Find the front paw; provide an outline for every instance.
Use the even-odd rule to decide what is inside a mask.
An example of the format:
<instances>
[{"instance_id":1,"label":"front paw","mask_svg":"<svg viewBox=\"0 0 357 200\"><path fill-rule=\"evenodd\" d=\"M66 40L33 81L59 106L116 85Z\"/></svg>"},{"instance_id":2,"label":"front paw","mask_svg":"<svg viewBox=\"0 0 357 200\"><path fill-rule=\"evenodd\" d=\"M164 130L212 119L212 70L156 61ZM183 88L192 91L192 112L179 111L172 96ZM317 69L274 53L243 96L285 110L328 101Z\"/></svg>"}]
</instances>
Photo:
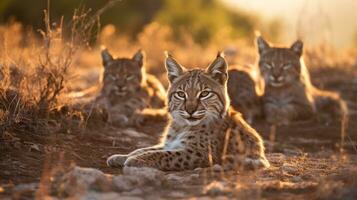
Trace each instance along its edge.
<instances>
[{"instance_id":1,"label":"front paw","mask_svg":"<svg viewBox=\"0 0 357 200\"><path fill-rule=\"evenodd\" d=\"M255 170L267 168L271 167L269 162L265 157L263 158L253 159L255 158L247 158L249 157L245 158L244 163L243 165L244 169L249 170Z\"/></svg>"},{"instance_id":2,"label":"front paw","mask_svg":"<svg viewBox=\"0 0 357 200\"><path fill-rule=\"evenodd\" d=\"M110 167L123 167L126 160L127 160L128 156L126 155L115 154L115 155L110 156L107 160L107 165Z\"/></svg>"},{"instance_id":3,"label":"front paw","mask_svg":"<svg viewBox=\"0 0 357 200\"><path fill-rule=\"evenodd\" d=\"M127 167L154 167L152 163L149 162L139 158L135 156L131 157L130 157L125 161L124 166Z\"/></svg>"}]
</instances>

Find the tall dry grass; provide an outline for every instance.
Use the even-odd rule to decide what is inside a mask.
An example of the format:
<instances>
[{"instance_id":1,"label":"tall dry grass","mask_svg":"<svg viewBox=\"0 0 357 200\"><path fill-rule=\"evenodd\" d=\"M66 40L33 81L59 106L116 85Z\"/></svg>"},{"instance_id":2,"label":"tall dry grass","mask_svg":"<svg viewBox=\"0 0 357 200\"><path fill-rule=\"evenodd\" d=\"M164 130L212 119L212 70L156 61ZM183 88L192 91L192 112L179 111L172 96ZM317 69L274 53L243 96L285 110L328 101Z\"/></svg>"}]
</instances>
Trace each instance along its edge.
<instances>
[{"instance_id":1,"label":"tall dry grass","mask_svg":"<svg viewBox=\"0 0 357 200\"><path fill-rule=\"evenodd\" d=\"M45 28L38 31L41 37L38 37L33 30L26 30L20 23L12 22L0 28L0 47L2 50L0 53L1 75L1 86L0 113L1 133L8 131L15 131L36 133L50 131L59 131L63 124L61 120L74 117L79 119L76 112L69 112L68 109L61 109L59 108L67 103L63 95L66 88L66 84L71 78L69 71L75 61L77 53L88 46L93 31L97 20L90 15L90 12L84 9L77 9L74 13L71 23L66 26L63 22L63 18L58 22L52 22L48 10L44 12L44 18Z\"/></svg>"}]
</instances>

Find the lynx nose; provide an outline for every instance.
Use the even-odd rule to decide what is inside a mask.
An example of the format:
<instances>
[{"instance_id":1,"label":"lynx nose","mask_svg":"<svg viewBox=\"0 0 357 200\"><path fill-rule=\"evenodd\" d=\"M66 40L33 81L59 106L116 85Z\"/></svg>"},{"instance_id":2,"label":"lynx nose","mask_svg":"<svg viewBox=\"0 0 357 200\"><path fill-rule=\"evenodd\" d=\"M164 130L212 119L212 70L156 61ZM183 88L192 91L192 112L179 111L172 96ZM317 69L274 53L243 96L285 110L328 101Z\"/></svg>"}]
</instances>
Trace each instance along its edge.
<instances>
[{"instance_id":1,"label":"lynx nose","mask_svg":"<svg viewBox=\"0 0 357 200\"><path fill-rule=\"evenodd\" d=\"M197 110L197 103L193 102L187 102L185 108L187 113L191 115Z\"/></svg>"},{"instance_id":2,"label":"lynx nose","mask_svg":"<svg viewBox=\"0 0 357 200\"><path fill-rule=\"evenodd\" d=\"M282 81L283 80L283 76L275 74L274 74L270 76L270 80L275 81Z\"/></svg>"}]
</instances>

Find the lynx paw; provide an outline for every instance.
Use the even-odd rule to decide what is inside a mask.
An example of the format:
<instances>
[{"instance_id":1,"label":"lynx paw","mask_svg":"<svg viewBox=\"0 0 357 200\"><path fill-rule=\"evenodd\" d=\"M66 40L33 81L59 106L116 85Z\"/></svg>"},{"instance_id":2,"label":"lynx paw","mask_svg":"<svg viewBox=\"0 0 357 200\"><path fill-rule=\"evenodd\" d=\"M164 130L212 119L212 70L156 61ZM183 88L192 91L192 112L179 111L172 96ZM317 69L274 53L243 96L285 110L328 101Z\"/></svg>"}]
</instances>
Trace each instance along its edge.
<instances>
[{"instance_id":1,"label":"lynx paw","mask_svg":"<svg viewBox=\"0 0 357 200\"><path fill-rule=\"evenodd\" d=\"M149 162L134 156L132 157L130 157L125 161L124 166L129 167L154 167L153 164L152 164Z\"/></svg>"},{"instance_id":2,"label":"lynx paw","mask_svg":"<svg viewBox=\"0 0 357 200\"><path fill-rule=\"evenodd\" d=\"M126 155L115 154L115 155L110 156L107 160L107 165L110 167L123 167L126 160L127 160L128 156Z\"/></svg>"},{"instance_id":3,"label":"lynx paw","mask_svg":"<svg viewBox=\"0 0 357 200\"><path fill-rule=\"evenodd\" d=\"M244 163L243 162L244 169L253 170L261 169L265 168L269 168L270 166L270 165L269 161L265 158L257 158L259 159L253 158L245 158Z\"/></svg>"}]
</instances>

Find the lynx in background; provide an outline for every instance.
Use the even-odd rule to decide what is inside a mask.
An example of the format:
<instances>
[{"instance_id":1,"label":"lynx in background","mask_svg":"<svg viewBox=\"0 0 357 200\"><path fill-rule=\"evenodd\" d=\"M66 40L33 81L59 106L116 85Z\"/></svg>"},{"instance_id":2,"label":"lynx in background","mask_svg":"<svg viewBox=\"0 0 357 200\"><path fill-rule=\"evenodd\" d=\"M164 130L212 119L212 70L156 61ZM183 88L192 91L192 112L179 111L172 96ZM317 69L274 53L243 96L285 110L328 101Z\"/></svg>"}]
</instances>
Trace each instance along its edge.
<instances>
[{"instance_id":1,"label":"lynx in background","mask_svg":"<svg viewBox=\"0 0 357 200\"><path fill-rule=\"evenodd\" d=\"M326 113L333 118L337 117L342 118L347 115L347 109L346 104L337 93L319 90L313 86L310 80L309 72L304 64L302 57L303 49L303 43L299 40L292 44L291 48L282 48L272 47L261 37L257 37L257 43L260 57L259 62L259 66L261 74L264 78L265 84L263 100L264 113L268 122L272 124L288 124L292 121L297 120L305 120L310 118L316 114Z\"/></svg>"},{"instance_id":2,"label":"lynx in background","mask_svg":"<svg viewBox=\"0 0 357 200\"><path fill-rule=\"evenodd\" d=\"M229 74L228 85L228 92L231 102L232 107L236 110L242 113L243 117L249 124L253 123L254 119L262 116L262 107L261 98L262 88L260 83L259 85L259 70L254 68L254 66L245 66L247 67L239 66L232 66L228 73Z\"/></svg>"},{"instance_id":3,"label":"lynx in background","mask_svg":"<svg viewBox=\"0 0 357 200\"><path fill-rule=\"evenodd\" d=\"M187 70L183 67L172 57L168 55L166 63L170 85L167 96L168 100L168 110L171 116L171 120L163 137L163 141L161 144L151 147L139 149L127 155L114 155L108 158L107 165L114 167L126 166L147 167L152 167L164 170L185 170L194 169L198 167L207 167L214 164L221 164L228 169L239 169L244 168L255 169L270 166L265 156L263 142L259 134L244 121L239 113L235 112L230 108L230 104L227 92L227 65L225 59L219 54L215 60L206 70L197 69Z\"/></svg>"},{"instance_id":4,"label":"lynx in background","mask_svg":"<svg viewBox=\"0 0 357 200\"><path fill-rule=\"evenodd\" d=\"M103 84L100 96L96 100L97 103L105 108L109 115L109 121L116 125L136 125L144 119L142 113L145 109L156 108L163 108L165 104L165 91L162 85L154 76L150 75L145 72L145 56L144 52L140 50L131 58L118 58L114 59L112 55L106 49L101 52L104 69Z\"/></svg>"}]
</instances>

